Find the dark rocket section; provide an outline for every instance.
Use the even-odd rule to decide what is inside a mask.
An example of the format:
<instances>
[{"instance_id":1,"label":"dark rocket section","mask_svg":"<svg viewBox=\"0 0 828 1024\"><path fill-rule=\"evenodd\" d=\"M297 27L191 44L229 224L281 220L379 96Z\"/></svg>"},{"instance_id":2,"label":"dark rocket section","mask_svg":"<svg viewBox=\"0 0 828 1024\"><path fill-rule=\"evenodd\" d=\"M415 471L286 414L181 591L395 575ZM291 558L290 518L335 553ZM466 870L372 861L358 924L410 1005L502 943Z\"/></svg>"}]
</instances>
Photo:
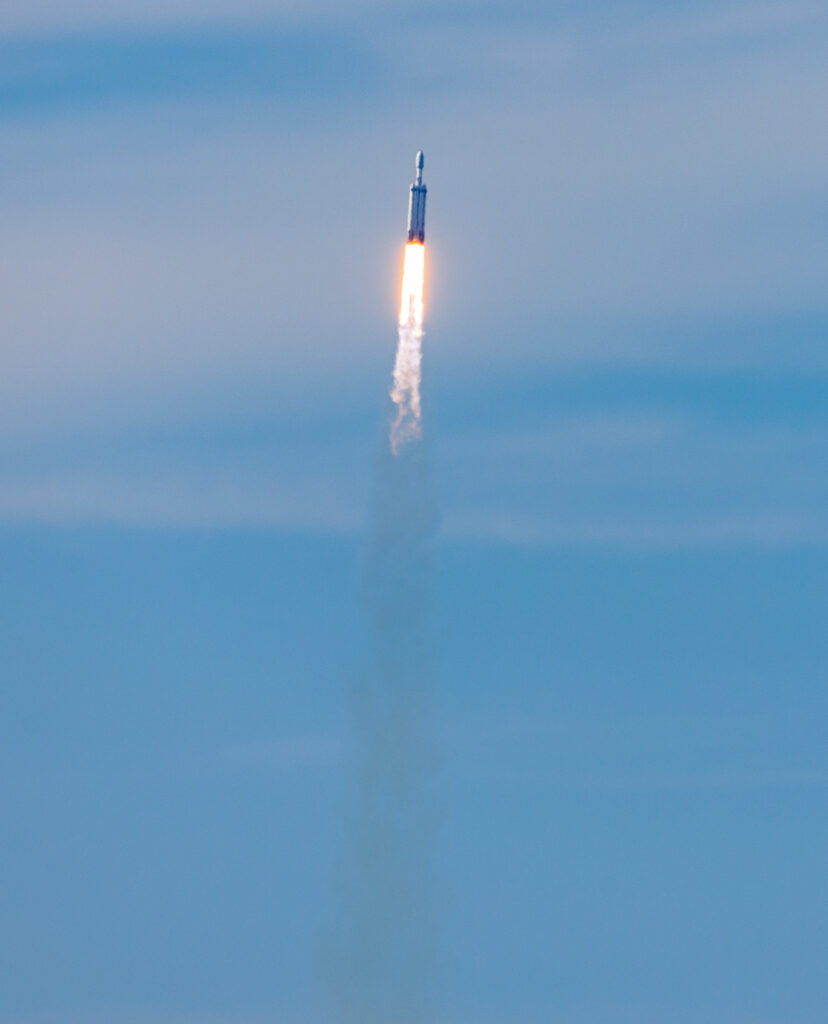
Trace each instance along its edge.
<instances>
[{"instance_id":1,"label":"dark rocket section","mask_svg":"<svg viewBox=\"0 0 828 1024\"><path fill-rule=\"evenodd\" d=\"M408 218L408 241L424 243L425 210L427 189L422 180L424 161L423 151L418 151L416 159L416 175L415 182L411 185Z\"/></svg>"}]
</instances>

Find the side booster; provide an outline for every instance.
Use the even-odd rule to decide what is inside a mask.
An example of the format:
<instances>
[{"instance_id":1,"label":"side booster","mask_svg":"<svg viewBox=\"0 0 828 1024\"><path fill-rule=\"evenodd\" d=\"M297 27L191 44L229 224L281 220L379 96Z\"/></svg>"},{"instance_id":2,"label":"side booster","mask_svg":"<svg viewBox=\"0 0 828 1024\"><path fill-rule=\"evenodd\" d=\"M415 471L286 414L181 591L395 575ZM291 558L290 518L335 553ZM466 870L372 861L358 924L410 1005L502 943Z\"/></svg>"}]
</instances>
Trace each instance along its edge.
<instances>
[{"instance_id":1,"label":"side booster","mask_svg":"<svg viewBox=\"0 0 828 1024\"><path fill-rule=\"evenodd\" d=\"M415 181L410 188L410 196L408 216L408 241L424 243L425 210L427 189L422 180L424 161L424 154L419 150L416 159L416 176Z\"/></svg>"}]
</instances>

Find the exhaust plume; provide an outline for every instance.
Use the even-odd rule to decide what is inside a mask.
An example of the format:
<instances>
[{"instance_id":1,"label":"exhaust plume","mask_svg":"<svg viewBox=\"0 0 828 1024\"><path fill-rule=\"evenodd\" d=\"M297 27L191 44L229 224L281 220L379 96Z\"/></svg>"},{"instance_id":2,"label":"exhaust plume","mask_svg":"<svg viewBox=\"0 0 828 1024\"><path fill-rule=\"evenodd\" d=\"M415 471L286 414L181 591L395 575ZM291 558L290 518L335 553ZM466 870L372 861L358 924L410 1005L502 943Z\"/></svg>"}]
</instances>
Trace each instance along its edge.
<instances>
[{"instance_id":1,"label":"exhaust plume","mask_svg":"<svg viewBox=\"0 0 828 1024\"><path fill-rule=\"evenodd\" d=\"M420 389L423 312L424 245L420 240L406 244L398 326L398 345L390 395L396 407L388 447L381 453L376 466L374 504L363 593L370 655L352 693L355 790L345 862L343 947L337 988L339 1015L345 1024L426 1024L435 958L433 859L435 820L433 785L435 757L433 705L435 672L431 628L433 553L436 516L422 441ZM423 159L418 155L418 183ZM415 182L412 193L425 187Z\"/></svg>"},{"instance_id":2,"label":"exhaust plume","mask_svg":"<svg viewBox=\"0 0 828 1024\"><path fill-rule=\"evenodd\" d=\"M403 273L398 328L398 344L394 369L391 397L397 408L396 417L392 425L390 441L392 454L398 455L404 446L410 442L420 439L422 434L420 393L421 371L421 347L423 328L424 245L418 242L411 242L406 245Z\"/></svg>"}]
</instances>

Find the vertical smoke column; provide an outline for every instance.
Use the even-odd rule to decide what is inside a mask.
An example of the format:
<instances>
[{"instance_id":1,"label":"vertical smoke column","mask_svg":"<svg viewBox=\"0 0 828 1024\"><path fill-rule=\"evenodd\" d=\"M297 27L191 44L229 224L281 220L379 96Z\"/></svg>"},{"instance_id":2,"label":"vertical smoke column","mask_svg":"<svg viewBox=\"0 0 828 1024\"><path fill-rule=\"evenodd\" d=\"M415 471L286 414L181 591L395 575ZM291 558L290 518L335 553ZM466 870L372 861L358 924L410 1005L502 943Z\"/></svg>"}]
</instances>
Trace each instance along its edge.
<instances>
[{"instance_id":1,"label":"vertical smoke column","mask_svg":"<svg viewBox=\"0 0 828 1024\"><path fill-rule=\"evenodd\" d=\"M423 318L424 210L425 187L422 183L422 154L418 154L418 175L412 191L399 323L399 340L391 396L397 407L388 448L379 455L364 594L370 642L369 661L352 695L356 770L354 818L347 877L347 932L341 1007L346 1024L427 1024L435 945L433 919L434 747L433 709L434 672L430 622L435 514L421 438L420 351Z\"/></svg>"},{"instance_id":2,"label":"vertical smoke column","mask_svg":"<svg viewBox=\"0 0 828 1024\"><path fill-rule=\"evenodd\" d=\"M435 822L434 775L435 760L434 709L435 670L431 625L435 514L422 442L410 442L396 455L386 450L378 460L373 519L364 592L370 643L368 664L353 694L353 722L356 766L355 869L350 910L352 938L347 1024L428 1024L435 944L433 885L433 855Z\"/></svg>"}]
</instances>

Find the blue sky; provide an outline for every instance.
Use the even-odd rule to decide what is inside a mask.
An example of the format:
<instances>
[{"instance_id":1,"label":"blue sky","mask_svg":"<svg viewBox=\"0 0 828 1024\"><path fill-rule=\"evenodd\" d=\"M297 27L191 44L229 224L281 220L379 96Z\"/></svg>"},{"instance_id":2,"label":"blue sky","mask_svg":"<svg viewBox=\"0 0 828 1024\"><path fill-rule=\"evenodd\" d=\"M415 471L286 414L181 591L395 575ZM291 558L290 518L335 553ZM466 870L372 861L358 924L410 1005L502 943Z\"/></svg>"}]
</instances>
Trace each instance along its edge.
<instances>
[{"instance_id":1,"label":"blue sky","mask_svg":"<svg viewBox=\"0 0 828 1024\"><path fill-rule=\"evenodd\" d=\"M429 191L425 414L442 529L437 624L441 649L443 965L434 1018L454 1023L812 1024L825 1018L825 717L828 400L826 268L828 17L818 3L329 3L39 2L0 13L0 302L4 323L0 380L1 714L4 812L0 1021L18 1024L245 1024L320 1020L320 952L329 915L349 738L343 683L360 651L359 574L375 453L384 433L407 186L420 147Z\"/></svg>"}]
</instances>

